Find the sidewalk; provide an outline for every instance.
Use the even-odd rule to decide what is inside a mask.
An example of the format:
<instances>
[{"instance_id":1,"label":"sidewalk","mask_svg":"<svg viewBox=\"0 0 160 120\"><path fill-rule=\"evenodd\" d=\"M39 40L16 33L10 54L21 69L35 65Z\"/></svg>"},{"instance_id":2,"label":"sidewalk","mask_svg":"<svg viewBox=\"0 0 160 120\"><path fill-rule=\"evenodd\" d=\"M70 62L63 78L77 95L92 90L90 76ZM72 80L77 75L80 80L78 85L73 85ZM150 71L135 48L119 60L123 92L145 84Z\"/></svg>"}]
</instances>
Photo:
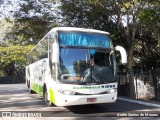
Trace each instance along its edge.
<instances>
[{"instance_id":1,"label":"sidewalk","mask_svg":"<svg viewBox=\"0 0 160 120\"><path fill-rule=\"evenodd\" d=\"M154 107L160 108L160 102L154 101L148 101L135 99L123 96L118 96L118 100L130 102L143 105Z\"/></svg>"}]
</instances>

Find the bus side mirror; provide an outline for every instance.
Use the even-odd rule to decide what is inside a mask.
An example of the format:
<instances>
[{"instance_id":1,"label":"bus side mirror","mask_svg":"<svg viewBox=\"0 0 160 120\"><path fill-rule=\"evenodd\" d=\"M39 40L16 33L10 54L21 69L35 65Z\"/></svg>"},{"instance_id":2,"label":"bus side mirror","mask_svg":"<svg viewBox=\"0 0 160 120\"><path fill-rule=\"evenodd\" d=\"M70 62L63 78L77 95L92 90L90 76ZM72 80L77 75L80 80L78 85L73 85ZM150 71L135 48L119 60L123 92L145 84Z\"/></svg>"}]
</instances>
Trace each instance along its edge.
<instances>
[{"instance_id":1,"label":"bus side mirror","mask_svg":"<svg viewBox=\"0 0 160 120\"><path fill-rule=\"evenodd\" d=\"M59 46L57 42L55 42L54 44L53 42L52 49L52 63L59 63Z\"/></svg>"},{"instance_id":2,"label":"bus side mirror","mask_svg":"<svg viewBox=\"0 0 160 120\"><path fill-rule=\"evenodd\" d=\"M127 54L125 49L121 46L117 46L116 45L115 50L120 52L121 56L121 60L122 64L127 64Z\"/></svg>"}]
</instances>

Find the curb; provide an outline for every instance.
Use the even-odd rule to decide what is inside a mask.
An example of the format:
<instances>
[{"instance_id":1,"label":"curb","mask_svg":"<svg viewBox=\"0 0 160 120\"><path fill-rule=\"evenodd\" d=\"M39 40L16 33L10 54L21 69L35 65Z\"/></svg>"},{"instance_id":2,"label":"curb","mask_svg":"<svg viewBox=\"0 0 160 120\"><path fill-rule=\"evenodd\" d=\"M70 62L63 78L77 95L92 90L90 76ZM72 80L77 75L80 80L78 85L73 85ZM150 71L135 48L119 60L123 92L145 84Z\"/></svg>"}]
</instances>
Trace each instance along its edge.
<instances>
[{"instance_id":1,"label":"curb","mask_svg":"<svg viewBox=\"0 0 160 120\"><path fill-rule=\"evenodd\" d=\"M143 105L154 107L160 108L160 104L158 104L147 102L137 100L129 99L121 97L118 97L118 100L130 102Z\"/></svg>"}]
</instances>

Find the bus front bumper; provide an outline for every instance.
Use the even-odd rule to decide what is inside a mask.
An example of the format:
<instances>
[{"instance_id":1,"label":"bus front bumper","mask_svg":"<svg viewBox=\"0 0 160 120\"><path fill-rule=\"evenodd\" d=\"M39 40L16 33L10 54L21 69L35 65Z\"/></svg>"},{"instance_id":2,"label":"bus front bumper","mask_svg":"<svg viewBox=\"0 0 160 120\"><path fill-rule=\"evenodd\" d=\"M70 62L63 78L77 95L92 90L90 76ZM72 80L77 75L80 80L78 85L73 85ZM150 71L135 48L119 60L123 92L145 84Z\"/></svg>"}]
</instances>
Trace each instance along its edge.
<instances>
[{"instance_id":1,"label":"bus front bumper","mask_svg":"<svg viewBox=\"0 0 160 120\"><path fill-rule=\"evenodd\" d=\"M116 102L117 98L117 93L112 93L110 94L93 95L59 95L58 99L57 99L55 104L58 106L65 106L80 105L91 104L106 103L111 103Z\"/></svg>"}]
</instances>

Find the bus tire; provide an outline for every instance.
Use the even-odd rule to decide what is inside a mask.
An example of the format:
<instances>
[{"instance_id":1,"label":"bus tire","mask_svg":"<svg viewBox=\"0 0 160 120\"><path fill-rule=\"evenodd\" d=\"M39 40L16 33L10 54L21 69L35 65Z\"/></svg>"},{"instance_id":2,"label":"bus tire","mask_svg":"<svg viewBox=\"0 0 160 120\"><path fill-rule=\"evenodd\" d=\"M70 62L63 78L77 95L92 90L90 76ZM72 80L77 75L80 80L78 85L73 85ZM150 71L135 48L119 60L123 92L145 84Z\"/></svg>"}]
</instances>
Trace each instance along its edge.
<instances>
[{"instance_id":1,"label":"bus tire","mask_svg":"<svg viewBox=\"0 0 160 120\"><path fill-rule=\"evenodd\" d=\"M27 83L28 85L29 93L31 94L35 94L35 93L31 88L29 80Z\"/></svg>"},{"instance_id":2,"label":"bus tire","mask_svg":"<svg viewBox=\"0 0 160 120\"><path fill-rule=\"evenodd\" d=\"M46 105L50 107L54 106L55 105L51 102L50 101L49 99L48 101L48 94L47 89L48 88L44 87L44 93L43 91L44 98Z\"/></svg>"},{"instance_id":3,"label":"bus tire","mask_svg":"<svg viewBox=\"0 0 160 120\"><path fill-rule=\"evenodd\" d=\"M26 80L26 84L27 88L29 88L28 84L28 80Z\"/></svg>"}]
</instances>

